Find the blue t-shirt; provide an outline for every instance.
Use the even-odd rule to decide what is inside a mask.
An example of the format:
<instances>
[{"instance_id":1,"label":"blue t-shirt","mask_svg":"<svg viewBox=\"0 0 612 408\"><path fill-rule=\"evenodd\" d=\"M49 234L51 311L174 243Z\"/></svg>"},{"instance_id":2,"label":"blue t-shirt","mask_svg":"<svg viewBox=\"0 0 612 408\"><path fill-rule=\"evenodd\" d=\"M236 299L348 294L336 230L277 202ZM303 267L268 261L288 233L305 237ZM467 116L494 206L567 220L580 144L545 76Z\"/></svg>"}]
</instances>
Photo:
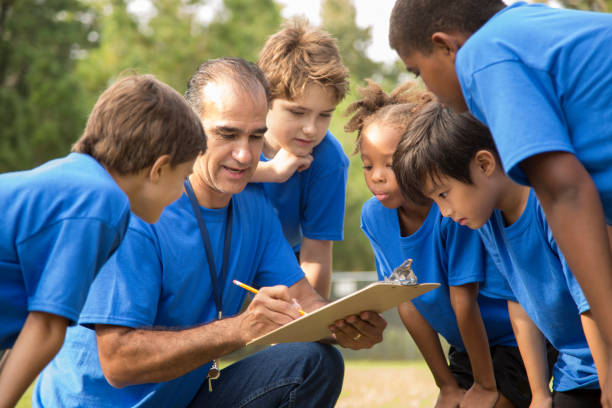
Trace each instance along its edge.
<instances>
[{"instance_id":1,"label":"blue t-shirt","mask_svg":"<svg viewBox=\"0 0 612 408\"><path fill-rule=\"evenodd\" d=\"M213 321L216 317L216 308L206 255L197 222L186 194L166 208L157 224L149 225L133 216L122 246L102 269L92 287L79 321L82 325L107 324L137 328L150 327L187 328ZM206 377L210 363L172 381L137 385L116 389L109 385L103 375L98 358L95 332L83 326L69 329L64 346L57 356L42 372L34 392L34 406L165 407L184 407L190 402ZM280 284L290 286L305 277L283 235L278 220L259 185L251 185L233 197L232 234L228 273L223 282L223 316L231 316L239 313L247 291L231 283L233 278L256 287ZM210 236L218 274L221 268L227 207L222 209L201 209Z\"/></svg>"},{"instance_id":2,"label":"blue t-shirt","mask_svg":"<svg viewBox=\"0 0 612 408\"><path fill-rule=\"evenodd\" d=\"M507 298L518 302L549 341L560 352L553 371L553 390L564 391L579 388L599 388L596 370L581 324L580 314L590 309L577 282L568 267L554 239L535 194L532 190L526 207L521 217L514 223L506 228L502 213L496 209L490 220L478 230L486 247L501 273L508 281L510 289Z\"/></svg>"},{"instance_id":3,"label":"blue t-shirt","mask_svg":"<svg viewBox=\"0 0 612 408\"><path fill-rule=\"evenodd\" d=\"M262 183L267 195L275 209L281 222L284 234L289 243L296 252L300 250L302 236L315 240L333 240L338 241L343 239L343 231L346 189L349 161L341 145L335 137L328 131L321 143L313 149L313 161L308 169L301 172L296 172L290 179L283 183ZM261 161L268 161L262 154Z\"/></svg>"},{"instance_id":4,"label":"blue t-shirt","mask_svg":"<svg viewBox=\"0 0 612 408\"><path fill-rule=\"evenodd\" d=\"M612 60L612 14L550 8L546 5L517 3L500 11L470 37L458 52L456 60L457 74L469 109L476 117L490 128L506 171L517 182L527 184L527 179L517 164L529 157L546 152L561 151L574 153L593 178L602 200L607 222L612 225Z\"/></svg>"},{"instance_id":5,"label":"blue t-shirt","mask_svg":"<svg viewBox=\"0 0 612 408\"><path fill-rule=\"evenodd\" d=\"M492 275L498 275L492 263L487 261L487 256L482 243L477 233L442 217L436 204L433 204L422 226L414 233L405 237L401 235L397 210L384 207L377 198L373 197L362 206L361 228L369 239L374 252L378 276L381 281L407 258L413 258L412 266L419 283L441 283L439 287L412 300L415 306L436 332L440 333L448 343L461 351L465 350L449 295L449 286L458 286L475 282L485 282L489 276L494 279L500 279ZM496 299L484 295L481 290L478 297L478 302L490 344L494 345L517 346L509 319L506 300Z\"/></svg>"},{"instance_id":6,"label":"blue t-shirt","mask_svg":"<svg viewBox=\"0 0 612 408\"><path fill-rule=\"evenodd\" d=\"M0 349L12 347L30 311L40 311L62 316L73 322L77 321L91 283L99 269L119 245L126 231L130 215L129 199L105 169L92 157L84 154L72 153L66 157L54 160L32 170L4 174L0 175L0 291Z\"/></svg>"}]
</instances>

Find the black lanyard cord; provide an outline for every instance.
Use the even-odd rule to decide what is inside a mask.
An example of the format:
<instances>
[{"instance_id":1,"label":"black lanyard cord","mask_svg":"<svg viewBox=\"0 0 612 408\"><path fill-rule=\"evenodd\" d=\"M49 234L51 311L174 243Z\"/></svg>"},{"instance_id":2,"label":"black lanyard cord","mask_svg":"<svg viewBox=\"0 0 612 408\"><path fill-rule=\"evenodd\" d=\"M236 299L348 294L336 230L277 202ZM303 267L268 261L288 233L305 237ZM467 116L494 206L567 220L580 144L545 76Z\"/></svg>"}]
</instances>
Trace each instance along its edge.
<instances>
[{"instance_id":1,"label":"black lanyard cord","mask_svg":"<svg viewBox=\"0 0 612 408\"><path fill-rule=\"evenodd\" d=\"M209 235L196 197L192 187L188 179L186 179L184 185L200 230L202 239L206 253L213 290L214 298L217 310L217 318L220 319L222 315L222 304L223 286L219 284L219 279L217 275L214 260L214 255ZM220 278L224 283L226 274L231 244L232 226L232 200L230 199L228 206L226 220L226 226L224 240L223 258Z\"/></svg>"}]
</instances>

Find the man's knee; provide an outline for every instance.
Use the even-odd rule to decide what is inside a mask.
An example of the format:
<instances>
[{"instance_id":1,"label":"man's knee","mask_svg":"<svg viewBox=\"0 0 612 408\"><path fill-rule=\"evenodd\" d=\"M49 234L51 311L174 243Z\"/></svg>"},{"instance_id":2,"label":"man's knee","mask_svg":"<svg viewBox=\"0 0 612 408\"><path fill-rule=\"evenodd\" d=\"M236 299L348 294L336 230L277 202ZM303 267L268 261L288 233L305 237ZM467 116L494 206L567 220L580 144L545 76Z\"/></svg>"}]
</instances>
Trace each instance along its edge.
<instances>
[{"instance_id":1,"label":"man's knee","mask_svg":"<svg viewBox=\"0 0 612 408\"><path fill-rule=\"evenodd\" d=\"M312 343L292 343L284 345L290 350L286 350L287 354L292 356L306 363L308 371L312 373L321 373L327 380L338 381L341 385L344 375L344 362L341 353L332 345L310 342Z\"/></svg>"}]
</instances>

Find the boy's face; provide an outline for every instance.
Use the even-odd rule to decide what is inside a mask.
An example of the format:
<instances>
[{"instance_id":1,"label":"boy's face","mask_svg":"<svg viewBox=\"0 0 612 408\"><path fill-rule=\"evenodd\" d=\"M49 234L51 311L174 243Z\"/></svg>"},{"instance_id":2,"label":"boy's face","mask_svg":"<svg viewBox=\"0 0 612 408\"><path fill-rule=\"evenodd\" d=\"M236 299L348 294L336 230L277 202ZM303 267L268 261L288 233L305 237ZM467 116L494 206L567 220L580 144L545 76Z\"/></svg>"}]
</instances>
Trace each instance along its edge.
<instances>
[{"instance_id":1,"label":"boy's face","mask_svg":"<svg viewBox=\"0 0 612 408\"><path fill-rule=\"evenodd\" d=\"M201 116L204 129L207 135L207 151L197 159L194 168L194 176L201 178L207 189L215 193L230 197L242 191L251 178L256 168L263 145L263 137L266 130L265 122L268 106L263 88L249 92L239 89L230 81L224 81L220 83L208 83L202 93L207 96L204 105L204 112Z\"/></svg>"},{"instance_id":2,"label":"boy's face","mask_svg":"<svg viewBox=\"0 0 612 408\"><path fill-rule=\"evenodd\" d=\"M139 217L149 223L155 223L159 218L165 207L177 200L182 195L184 180L191 174L194 163L194 160L182 163L172 167L169 162L169 156L162 156L168 159L163 161L163 164L159 164L161 157L153 167L146 170L147 180L140 189L128 193L131 210Z\"/></svg>"},{"instance_id":3,"label":"boy's face","mask_svg":"<svg viewBox=\"0 0 612 408\"><path fill-rule=\"evenodd\" d=\"M267 116L267 126L266 141L275 150L282 148L298 156L303 156L311 153L314 147L322 141L328 129L332 114L336 106L336 102L331 91L316 83L312 83L306 87L305 91L302 95L291 100L277 98L273 100Z\"/></svg>"},{"instance_id":4,"label":"boy's face","mask_svg":"<svg viewBox=\"0 0 612 408\"><path fill-rule=\"evenodd\" d=\"M401 138L401 133L396 129L376 123L373 123L363 129L361 137L360 150L365 180L369 189L384 206L391 209L398 208L403 204L404 200L392 169L392 163L393 155Z\"/></svg>"},{"instance_id":5,"label":"boy's face","mask_svg":"<svg viewBox=\"0 0 612 408\"><path fill-rule=\"evenodd\" d=\"M449 54L448 50L439 46L434 46L433 50L428 56L417 50L412 51L406 55L400 56L408 71L421 78L429 90L437 96L440 102L458 112L463 112L467 111L467 107L457 76L454 63L454 54Z\"/></svg>"},{"instance_id":6,"label":"boy's face","mask_svg":"<svg viewBox=\"0 0 612 408\"><path fill-rule=\"evenodd\" d=\"M424 184L423 193L437 204L443 216L451 218L456 222L472 229L478 229L488 221L495 207L496 200L494 191L487 181L487 177L479 170L476 162L473 159L470 168L470 173L473 184L467 184L454 178L446 176L442 176L435 183L429 178Z\"/></svg>"}]
</instances>

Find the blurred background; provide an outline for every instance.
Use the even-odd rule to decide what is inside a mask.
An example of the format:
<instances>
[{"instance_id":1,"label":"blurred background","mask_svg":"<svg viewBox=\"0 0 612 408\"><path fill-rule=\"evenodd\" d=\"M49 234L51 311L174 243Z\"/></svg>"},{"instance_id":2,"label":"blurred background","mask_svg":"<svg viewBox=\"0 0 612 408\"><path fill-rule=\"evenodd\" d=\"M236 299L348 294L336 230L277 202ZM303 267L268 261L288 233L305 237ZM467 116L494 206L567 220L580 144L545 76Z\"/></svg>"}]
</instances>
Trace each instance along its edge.
<instances>
[{"instance_id":1,"label":"blurred background","mask_svg":"<svg viewBox=\"0 0 612 408\"><path fill-rule=\"evenodd\" d=\"M183 94L188 79L203 60L224 56L238 56L254 62L267 37L278 30L283 19L299 14L305 16L315 25L320 25L337 38L342 56L351 73L351 93L339 105L332 119L331 131L341 142L351 161L348 179L344 241L334 245L334 298L349 293L376 279L373 256L367 240L359 228L361 206L370 196L363 179L359 157L350 155L354 148L354 135L342 132L347 119L343 114L347 106L358 97L357 91L368 77L382 84L387 91L410 78L387 44L388 20L395 0L77 0L0 0L0 172L28 169L53 158L66 155L84 127L87 116L99 94L127 69L139 73L151 73ZM394 311L387 316L394 330L386 331L385 341L367 353L358 353L361 358L421 358ZM612 10L612 0L564 0L550 3L555 6L605 11Z\"/></svg>"}]
</instances>

